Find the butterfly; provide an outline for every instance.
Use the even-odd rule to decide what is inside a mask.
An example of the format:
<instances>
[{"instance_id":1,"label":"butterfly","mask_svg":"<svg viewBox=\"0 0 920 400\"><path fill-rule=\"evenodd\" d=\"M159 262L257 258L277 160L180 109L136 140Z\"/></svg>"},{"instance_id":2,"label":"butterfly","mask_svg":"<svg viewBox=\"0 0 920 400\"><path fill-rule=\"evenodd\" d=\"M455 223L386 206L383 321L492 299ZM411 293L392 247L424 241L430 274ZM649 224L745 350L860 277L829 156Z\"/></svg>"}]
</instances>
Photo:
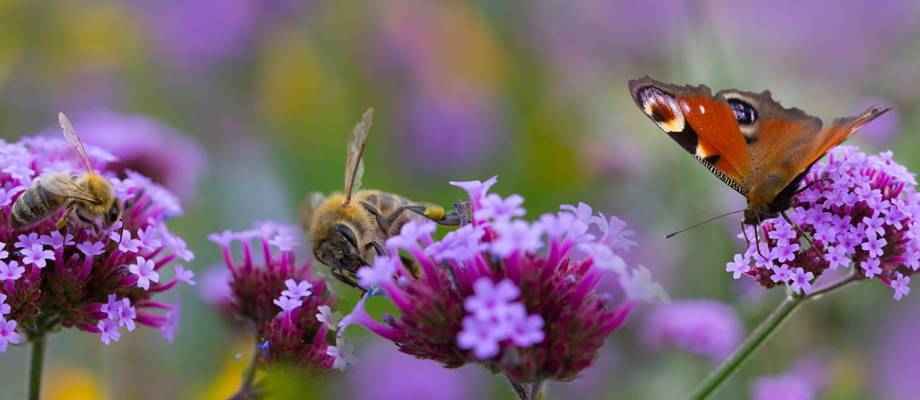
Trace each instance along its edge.
<instances>
[{"instance_id":1,"label":"butterfly","mask_svg":"<svg viewBox=\"0 0 920 400\"><path fill-rule=\"evenodd\" d=\"M889 111L888 107L871 107L859 115L835 119L829 126L824 128L821 120L797 108L785 108L774 99L769 91L755 93L731 89L719 91L714 96L708 86L683 86L660 82L647 77L629 81L630 93L637 106L669 136L727 185L747 198L747 207L744 211L744 224L757 225L761 221L781 214L788 220L785 214L811 166L861 127Z\"/></svg>"}]
</instances>

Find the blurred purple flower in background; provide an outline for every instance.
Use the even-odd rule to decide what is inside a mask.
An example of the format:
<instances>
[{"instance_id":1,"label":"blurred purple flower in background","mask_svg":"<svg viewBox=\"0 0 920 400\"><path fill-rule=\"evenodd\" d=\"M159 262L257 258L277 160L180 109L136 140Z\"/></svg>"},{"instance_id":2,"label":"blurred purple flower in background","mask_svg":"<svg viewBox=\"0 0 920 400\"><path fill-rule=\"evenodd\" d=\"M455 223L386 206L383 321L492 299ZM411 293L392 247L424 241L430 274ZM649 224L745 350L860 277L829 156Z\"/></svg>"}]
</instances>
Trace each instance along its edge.
<instances>
[{"instance_id":1,"label":"blurred purple flower in background","mask_svg":"<svg viewBox=\"0 0 920 400\"><path fill-rule=\"evenodd\" d=\"M821 361L813 358L807 358L797 362L788 372L780 375L760 377L753 385L751 400L812 400L818 398L818 393L826 385L825 367Z\"/></svg>"},{"instance_id":2,"label":"blurred purple flower in background","mask_svg":"<svg viewBox=\"0 0 920 400\"><path fill-rule=\"evenodd\" d=\"M62 327L79 329L99 334L104 344L119 340L121 327L132 332L137 324L160 329L171 323L165 315L177 307L154 300L154 295L172 290L179 282L175 279L160 279L159 274L169 268L177 257L189 262L193 257L182 239L172 234L166 226L166 220L180 212L178 201L166 190L140 175L132 174L124 179L117 178L109 167L118 160L103 150L88 145L87 152L95 169L109 180L118 199L125 207L120 220L110 227L100 228L71 223L62 230L55 224L66 211L62 208L31 226L16 231L9 226L13 201L33 184L33 179L51 171L61 171L79 174L85 169L72 146L61 138L24 138L15 144L0 143L0 186L6 194L0 214L0 263L4 267L0 293L8 307L1 307L3 345L20 341L24 337L30 340Z\"/></svg>"},{"instance_id":3,"label":"blurred purple flower in background","mask_svg":"<svg viewBox=\"0 0 920 400\"><path fill-rule=\"evenodd\" d=\"M474 94L436 94L411 92L405 98L403 105L404 109L399 138L406 145L399 147L405 152L404 157L413 166L425 166L421 170L430 173L445 174L461 169L473 167L482 163L491 155L501 136L501 130L495 104L486 97Z\"/></svg>"},{"instance_id":4,"label":"blurred purple flower in background","mask_svg":"<svg viewBox=\"0 0 920 400\"><path fill-rule=\"evenodd\" d=\"M489 200L488 190L497 180L493 178L484 182L454 182L469 193L473 221L435 242L431 236L432 230L419 227L431 222L412 222L386 244L392 250L406 252L418 266L414 273L399 258L383 256L361 271L386 269L391 277L373 281L402 313L399 317L388 317L381 324L363 310L363 300L342 324L357 323L396 344L402 352L439 362L448 367L457 367L470 362L478 362L518 383L536 383L546 379L569 381L592 364L597 352L608 336L622 324L635 302L663 296L663 290L651 280L645 268L628 268L618 253L633 245L631 233L618 218L595 214L584 202L576 206L563 206L563 212L544 215L534 223L506 216L498 220L482 218L504 213L485 209L520 202ZM627 303L615 306L611 294L599 291L597 285L605 274L617 274L626 294Z\"/></svg>"},{"instance_id":5,"label":"blurred purple flower in background","mask_svg":"<svg viewBox=\"0 0 920 400\"><path fill-rule=\"evenodd\" d=\"M377 69L368 72L378 76L383 69L398 84L403 95L400 106L397 134L411 166L424 165L422 172L444 175L459 168L467 168L481 164L507 136L497 91L503 68L503 55L479 14L468 5L456 2L434 2L392 1L379 9L381 17L374 63Z\"/></svg>"},{"instance_id":6,"label":"blurred purple flower in background","mask_svg":"<svg viewBox=\"0 0 920 400\"><path fill-rule=\"evenodd\" d=\"M683 0L665 2L643 3L624 1L589 0L572 3L554 0L538 0L528 8L532 35L527 39L534 42L533 47L551 61L564 82L575 83L575 89L591 89L587 86L604 79L620 60L629 58L650 59L667 57L683 39L690 22L688 16L691 3Z\"/></svg>"},{"instance_id":7,"label":"blurred purple flower in background","mask_svg":"<svg viewBox=\"0 0 920 400\"><path fill-rule=\"evenodd\" d=\"M857 279L877 278L892 289L894 299L899 300L909 293L910 275L920 269L920 196L916 191L915 177L903 166L895 162L891 151L875 156L867 155L850 146L840 146L813 167L803 181L804 189L794 198L788 214L795 227L779 217L766 220L756 228L762 230L758 249L756 240L752 239L746 252L738 255L725 267L736 279L746 274L768 288L778 285L786 285L796 293L810 293L815 280L826 271L841 268L850 269ZM739 238L755 238L754 226L747 226ZM807 232L814 246L802 247L802 231Z\"/></svg>"},{"instance_id":8,"label":"blurred purple flower in background","mask_svg":"<svg viewBox=\"0 0 920 400\"><path fill-rule=\"evenodd\" d=\"M815 76L825 76L829 73L847 78L855 83L863 81L850 74L876 73L879 61L891 58L890 52L897 50L897 46L882 45L906 43L917 34L917 3L909 1L888 1L881 4L869 2L859 2L842 4L831 1L802 2L790 0L768 2L711 2L705 11L709 21L720 33L720 38L734 40L736 45L767 59L772 58L763 54L774 54L787 64L795 63ZM761 24L769 20L769 29L750 29Z\"/></svg>"},{"instance_id":9,"label":"blurred purple flower in background","mask_svg":"<svg viewBox=\"0 0 920 400\"><path fill-rule=\"evenodd\" d=\"M259 2L251 0L200 0L194 1L172 0L162 0L154 2L135 1L136 6L140 9L146 28L150 33L160 53L164 55L177 66L189 68L205 67L217 62L240 55L249 43L256 28Z\"/></svg>"},{"instance_id":10,"label":"blurred purple flower in background","mask_svg":"<svg viewBox=\"0 0 920 400\"><path fill-rule=\"evenodd\" d=\"M917 345L918 333L920 333L920 303L915 301L907 307L891 317L878 331L875 361L871 366L871 374L873 378L873 385L882 398L888 400L914 400L920 392L920 382L917 378L917 372L920 368L920 346Z\"/></svg>"},{"instance_id":11,"label":"blurred purple flower in background","mask_svg":"<svg viewBox=\"0 0 920 400\"><path fill-rule=\"evenodd\" d=\"M117 159L108 164L109 170L123 178L128 170L140 173L185 199L192 198L206 163L206 155L203 148L194 140L154 119L142 115L122 114L111 112L93 112L76 116L74 122L83 141L88 144L95 145L113 154ZM60 133L54 130L46 130L39 135L54 137Z\"/></svg>"},{"instance_id":12,"label":"blurred purple flower in background","mask_svg":"<svg viewBox=\"0 0 920 400\"><path fill-rule=\"evenodd\" d=\"M657 306L645 319L641 331L642 340L648 345L656 349L672 346L685 351L706 357L715 362L721 361L739 344L743 336L743 327L734 310L728 305L713 300L685 300Z\"/></svg>"},{"instance_id":13,"label":"blurred purple flower in background","mask_svg":"<svg viewBox=\"0 0 920 400\"><path fill-rule=\"evenodd\" d=\"M467 400L483 398L484 377L479 371L469 368L454 370L448 370L426 360L420 360L397 351L389 342L376 342L361 353L361 361L348 373L349 390L351 394L348 398L355 400L390 400L413 399Z\"/></svg>"},{"instance_id":14,"label":"blurred purple flower in background","mask_svg":"<svg viewBox=\"0 0 920 400\"><path fill-rule=\"evenodd\" d=\"M867 142L878 148L883 148L891 145L891 143L900 134L901 122L901 115L896 107L870 123L862 127L857 136L858 140ZM854 112L860 112L872 106L885 105L891 105L892 101L879 98L865 98L858 102L853 109Z\"/></svg>"}]
</instances>

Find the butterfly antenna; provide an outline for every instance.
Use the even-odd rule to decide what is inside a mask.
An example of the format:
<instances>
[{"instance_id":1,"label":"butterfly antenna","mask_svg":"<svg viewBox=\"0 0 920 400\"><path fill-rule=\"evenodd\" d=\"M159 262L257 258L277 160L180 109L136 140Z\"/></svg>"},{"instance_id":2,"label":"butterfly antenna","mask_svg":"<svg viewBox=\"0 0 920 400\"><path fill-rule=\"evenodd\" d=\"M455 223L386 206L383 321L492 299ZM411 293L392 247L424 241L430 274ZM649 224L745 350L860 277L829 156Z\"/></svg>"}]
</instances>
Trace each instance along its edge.
<instances>
[{"instance_id":1,"label":"butterfly antenna","mask_svg":"<svg viewBox=\"0 0 920 400\"><path fill-rule=\"evenodd\" d=\"M690 230L714 221L724 217L739 213L744 211L744 209L729 212L716 216L710 218L687 227L678 231L670 233L665 236L666 239L669 239L677 235Z\"/></svg>"}]
</instances>

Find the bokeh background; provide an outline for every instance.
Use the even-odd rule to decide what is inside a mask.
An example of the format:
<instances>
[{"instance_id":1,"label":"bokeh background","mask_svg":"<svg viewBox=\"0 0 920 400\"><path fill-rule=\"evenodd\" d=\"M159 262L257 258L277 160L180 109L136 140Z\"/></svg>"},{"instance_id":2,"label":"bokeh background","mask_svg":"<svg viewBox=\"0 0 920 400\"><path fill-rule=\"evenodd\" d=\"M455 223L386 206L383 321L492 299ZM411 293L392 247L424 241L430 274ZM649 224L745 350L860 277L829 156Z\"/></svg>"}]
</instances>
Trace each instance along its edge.
<instances>
[{"instance_id":1,"label":"bokeh background","mask_svg":"<svg viewBox=\"0 0 920 400\"><path fill-rule=\"evenodd\" d=\"M769 89L787 106L798 106L825 119L855 113L874 103L896 107L851 140L867 151L894 150L897 161L920 170L920 3L913 1L600 1L327 1L260 0L56 1L0 0L0 135L7 140L51 130L58 110L69 113L86 141L109 147L151 170L183 197L186 214L172 224L197 253L198 286L181 288L182 324L173 344L144 329L107 348L94 336L72 331L52 336L45 381L47 399L224 399L235 390L249 354L247 331L225 320L209 303L220 297L220 275L209 271L220 259L205 235L223 229L242 229L261 219L296 222L297 204L307 191L334 191L341 186L346 134L368 106L377 111L368 151L365 185L449 205L463 195L446 182L499 175L498 193L522 193L530 215L555 210L559 204L584 201L627 220L641 238L630 260L650 267L675 300L675 305L640 308L611 339L594 367L573 383L552 385L550 399L668 399L682 397L782 296L730 278L723 266L741 246L734 216L665 241L663 234L745 204L669 140L631 103L625 81L648 74L660 80L708 84L711 88ZM920 399L920 304L918 292L897 303L881 284L856 285L801 310L716 398L735 399L800 392L822 399ZM310 380L296 374L280 378L279 398L320 399L509 399L506 384L475 367L452 371L401 355L382 341L356 331L358 364L347 372ZM24 398L28 353L20 346L0 355L0 399ZM343 309L355 301L354 294L340 287Z\"/></svg>"}]
</instances>

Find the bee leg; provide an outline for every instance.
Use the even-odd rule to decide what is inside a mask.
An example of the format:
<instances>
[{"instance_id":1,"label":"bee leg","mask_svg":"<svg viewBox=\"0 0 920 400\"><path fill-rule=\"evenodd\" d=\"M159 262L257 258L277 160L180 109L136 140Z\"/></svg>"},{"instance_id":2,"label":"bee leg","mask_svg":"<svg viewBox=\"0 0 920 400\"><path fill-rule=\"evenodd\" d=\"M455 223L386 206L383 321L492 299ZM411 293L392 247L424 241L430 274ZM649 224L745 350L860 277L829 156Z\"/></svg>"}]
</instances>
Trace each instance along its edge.
<instances>
[{"instance_id":1,"label":"bee leg","mask_svg":"<svg viewBox=\"0 0 920 400\"><path fill-rule=\"evenodd\" d=\"M354 279L354 278L346 274L339 268L333 268L332 273L333 277L346 284L352 287L365 291Z\"/></svg>"},{"instance_id":2,"label":"bee leg","mask_svg":"<svg viewBox=\"0 0 920 400\"><path fill-rule=\"evenodd\" d=\"M74 211L73 207L68 207L65 213L60 217L56 223L56 228L59 230L64 228L70 220L73 215Z\"/></svg>"},{"instance_id":3,"label":"bee leg","mask_svg":"<svg viewBox=\"0 0 920 400\"><path fill-rule=\"evenodd\" d=\"M383 255L387 254L385 249L381 244L376 241L372 241L365 245L365 249L372 248L376 253L376 255Z\"/></svg>"}]
</instances>

